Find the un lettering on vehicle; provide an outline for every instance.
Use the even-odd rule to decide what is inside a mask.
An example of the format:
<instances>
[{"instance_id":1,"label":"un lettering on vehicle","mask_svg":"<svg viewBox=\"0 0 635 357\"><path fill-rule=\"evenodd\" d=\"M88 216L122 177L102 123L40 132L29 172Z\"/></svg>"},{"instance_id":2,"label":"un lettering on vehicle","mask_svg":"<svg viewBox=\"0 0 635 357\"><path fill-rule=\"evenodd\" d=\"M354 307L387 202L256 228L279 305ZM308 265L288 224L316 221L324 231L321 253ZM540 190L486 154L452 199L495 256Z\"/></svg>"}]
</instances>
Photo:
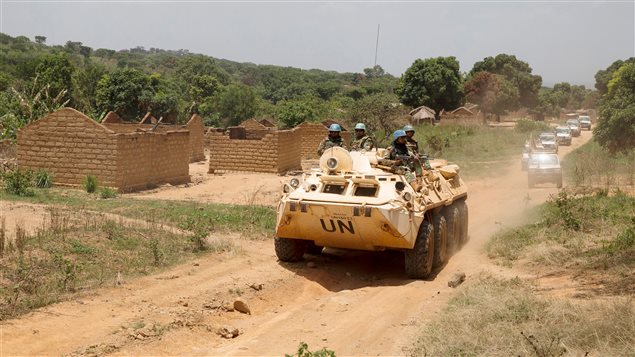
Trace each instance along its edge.
<instances>
[{"instance_id":1,"label":"un lettering on vehicle","mask_svg":"<svg viewBox=\"0 0 635 357\"><path fill-rule=\"evenodd\" d=\"M352 220L332 219L327 219L321 218L320 221L322 229L326 232L330 233L334 233L338 231L343 234L346 233L351 234L355 234L355 231Z\"/></svg>"}]
</instances>

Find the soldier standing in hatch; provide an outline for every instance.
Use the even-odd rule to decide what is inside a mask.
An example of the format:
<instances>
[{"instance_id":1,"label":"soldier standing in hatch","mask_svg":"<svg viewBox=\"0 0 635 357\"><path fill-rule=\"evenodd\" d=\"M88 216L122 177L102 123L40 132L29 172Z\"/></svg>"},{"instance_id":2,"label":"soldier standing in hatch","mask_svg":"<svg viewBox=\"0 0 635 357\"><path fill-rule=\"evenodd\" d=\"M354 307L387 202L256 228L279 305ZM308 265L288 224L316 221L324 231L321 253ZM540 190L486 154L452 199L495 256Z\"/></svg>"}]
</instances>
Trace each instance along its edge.
<instances>
[{"instance_id":1,"label":"soldier standing in hatch","mask_svg":"<svg viewBox=\"0 0 635 357\"><path fill-rule=\"evenodd\" d=\"M393 134L394 139L390 147L388 147L384 153L383 158L379 160L379 164L391 166L394 172L403 175L415 191L419 191L421 187L420 180L416 179L421 175L421 166L418 162L418 155L407 146L407 135L404 130L396 130Z\"/></svg>"},{"instance_id":2,"label":"soldier standing in hatch","mask_svg":"<svg viewBox=\"0 0 635 357\"><path fill-rule=\"evenodd\" d=\"M403 129L405 132L407 136L406 141L406 145L416 154L420 153L419 152L418 143L413 138L415 131L412 125L405 125Z\"/></svg>"},{"instance_id":3,"label":"soldier standing in hatch","mask_svg":"<svg viewBox=\"0 0 635 357\"><path fill-rule=\"evenodd\" d=\"M362 150L369 151L374 148L374 141L370 136L366 134L366 128L365 124L361 123L357 123L355 127L355 133L356 137L351 143L350 147L350 151L360 151Z\"/></svg>"},{"instance_id":4,"label":"soldier standing in hatch","mask_svg":"<svg viewBox=\"0 0 635 357\"><path fill-rule=\"evenodd\" d=\"M340 135L341 130L341 126L338 124L332 124L329 128L329 133L327 137L322 141L318 147L317 152L320 157L327 149L337 146L340 147L345 147L344 143Z\"/></svg>"}]
</instances>

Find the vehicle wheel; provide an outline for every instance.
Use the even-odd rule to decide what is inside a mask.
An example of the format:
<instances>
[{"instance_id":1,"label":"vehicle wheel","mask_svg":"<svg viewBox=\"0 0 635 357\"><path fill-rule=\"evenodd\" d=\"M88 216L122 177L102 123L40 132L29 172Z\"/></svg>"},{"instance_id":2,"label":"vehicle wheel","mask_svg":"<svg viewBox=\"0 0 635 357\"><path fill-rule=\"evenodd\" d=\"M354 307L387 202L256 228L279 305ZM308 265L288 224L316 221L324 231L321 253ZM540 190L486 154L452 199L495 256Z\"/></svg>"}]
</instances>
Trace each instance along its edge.
<instances>
[{"instance_id":1,"label":"vehicle wheel","mask_svg":"<svg viewBox=\"0 0 635 357\"><path fill-rule=\"evenodd\" d=\"M447 259L447 223L445 217L440 213L434 214L434 253L433 268L440 267L446 263Z\"/></svg>"},{"instance_id":2,"label":"vehicle wheel","mask_svg":"<svg viewBox=\"0 0 635 357\"><path fill-rule=\"evenodd\" d=\"M285 262L289 262L298 261L302 259L305 252L307 248L307 241L295 239L279 238L276 237L274 240L275 250L278 259Z\"/></svg>"},{"instance_id":3,"label":"vehicle wheel","mask_svg":"<svg viewBox=\"0 0 635 357\"><path fill-rule=\"evenodd\" d=\"M457 203L457 207L459 211L460 233L458 242L461 247L467 243L469 239L468 230L468 207L465 201L466 200L462 200Z\"/></svg>"},{"instance_id":4,"label":"vehicle wheel","mask_svg":"<svg viewBox=\"0 0 635 357\"><path fill-rule=\"evenodd\" d=\"M446 220L446 253L448 257L454 254L458 250L460 235L460 223L459 210L454 202L452 205L445 207L443 213Z\"/></svg>"},{"instance_id":5,"label":"vehicle wheel","mask_svg":"<svg viewBox=\"0 0 635 357\"><path fill-rule=\"evenodd\" d=\"M313 241L309 241L308 243L307 241L307 247L306 251L308 254L317 255L321 254L323 249L323 247L315 244Z\"/></svg>"},{"instance_id":6,"label":"vehicle wheel","mask_svg":"<svg viewBox=\"0 0 635 357\"><path fill-rule=\"evenodd\" d=\"M428 221L424 221L420 226L416 241L413 249L405 252L405 272L408 277L416 279L423 279L429 276L432 270L434 255L434 228Z\"/></svg>"}]
</instances>

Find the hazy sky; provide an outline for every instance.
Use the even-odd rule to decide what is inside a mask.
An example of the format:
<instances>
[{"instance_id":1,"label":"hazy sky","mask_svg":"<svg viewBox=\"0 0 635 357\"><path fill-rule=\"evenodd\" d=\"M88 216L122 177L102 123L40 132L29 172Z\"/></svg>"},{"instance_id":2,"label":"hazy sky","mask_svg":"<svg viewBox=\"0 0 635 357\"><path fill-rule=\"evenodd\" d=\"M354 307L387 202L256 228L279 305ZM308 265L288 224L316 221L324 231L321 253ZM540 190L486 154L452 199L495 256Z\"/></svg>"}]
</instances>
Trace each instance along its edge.
<instances>
[{"instance_id":1,"label":"hazy sky","mask_svg":"<svg viewBox=\"0 0 635 357\"><path fill-rule=\"evenodd\" d=\"M0 31L13 36L24 35L32 38L36 35L47 36L47 44L63 44L68 40L79 41L93 48L125 49L138 46L188 50L234 61L352 72L360 72L374 63L377 24L381 24L378 63L388 72L399 77L417 57L456 56L463 71L469 71L475 61L501 53L513 54L530 64L536 74L542 75L544 84L549 85L562 81L594 87L594 74L616 60L635 56L635 0L617 1L380 1L371 2L357 1L334 2L308 1L98 1L0 0L2 9Z\"/></svg>"}]
</instances>

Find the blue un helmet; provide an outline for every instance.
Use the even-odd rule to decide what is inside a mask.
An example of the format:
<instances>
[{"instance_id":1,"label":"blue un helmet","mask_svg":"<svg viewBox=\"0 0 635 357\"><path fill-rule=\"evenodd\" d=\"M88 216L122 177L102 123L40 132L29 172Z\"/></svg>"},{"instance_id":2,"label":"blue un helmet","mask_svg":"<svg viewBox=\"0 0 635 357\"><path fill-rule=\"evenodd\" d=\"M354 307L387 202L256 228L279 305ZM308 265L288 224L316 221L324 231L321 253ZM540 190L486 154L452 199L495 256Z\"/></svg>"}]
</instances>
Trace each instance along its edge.
<instances>
[{"instance_id":1,"label":"blue un helmet","mask_svg":"<svg viewBox=\"0 0 635 357\"><path fill-rule=\"evenodd\" d=\"M355 126L355 130L364 130L365 132L366 128L365 124L361 123L357 123Z\"/></svg>"},{"instance_id":2,"label":"blue un helmet","mask_svg":"<svg viewBox=\"0 0 635 357\"><path fill-rule=\"evenodd\" d=\"M413 132L415 131L412 125L405 125L403 129L405 132L409 131L413 131Z\"/></svg>"},{"instance_id":3,"label":"blue un helmet","mask_svg":"<svg viewBox=\"0 0 635 357\"><path fill-rule=\"evenodd\" d=\"M393 134L393 136L394 140L398 139L399 137L403 137L407 136L404 130L396 130Z\"/></svg>"},{"instance_id":4,"label":"blue un helmet","mask_svg":"<svg viewBox=\"0 0 635 357\"><path fill-rule=\"evenodd\" d=\"M340 125L338 124L331 124L329 128L329 132L341 132L342 130Z\"/></svg>"}]
</instances>

